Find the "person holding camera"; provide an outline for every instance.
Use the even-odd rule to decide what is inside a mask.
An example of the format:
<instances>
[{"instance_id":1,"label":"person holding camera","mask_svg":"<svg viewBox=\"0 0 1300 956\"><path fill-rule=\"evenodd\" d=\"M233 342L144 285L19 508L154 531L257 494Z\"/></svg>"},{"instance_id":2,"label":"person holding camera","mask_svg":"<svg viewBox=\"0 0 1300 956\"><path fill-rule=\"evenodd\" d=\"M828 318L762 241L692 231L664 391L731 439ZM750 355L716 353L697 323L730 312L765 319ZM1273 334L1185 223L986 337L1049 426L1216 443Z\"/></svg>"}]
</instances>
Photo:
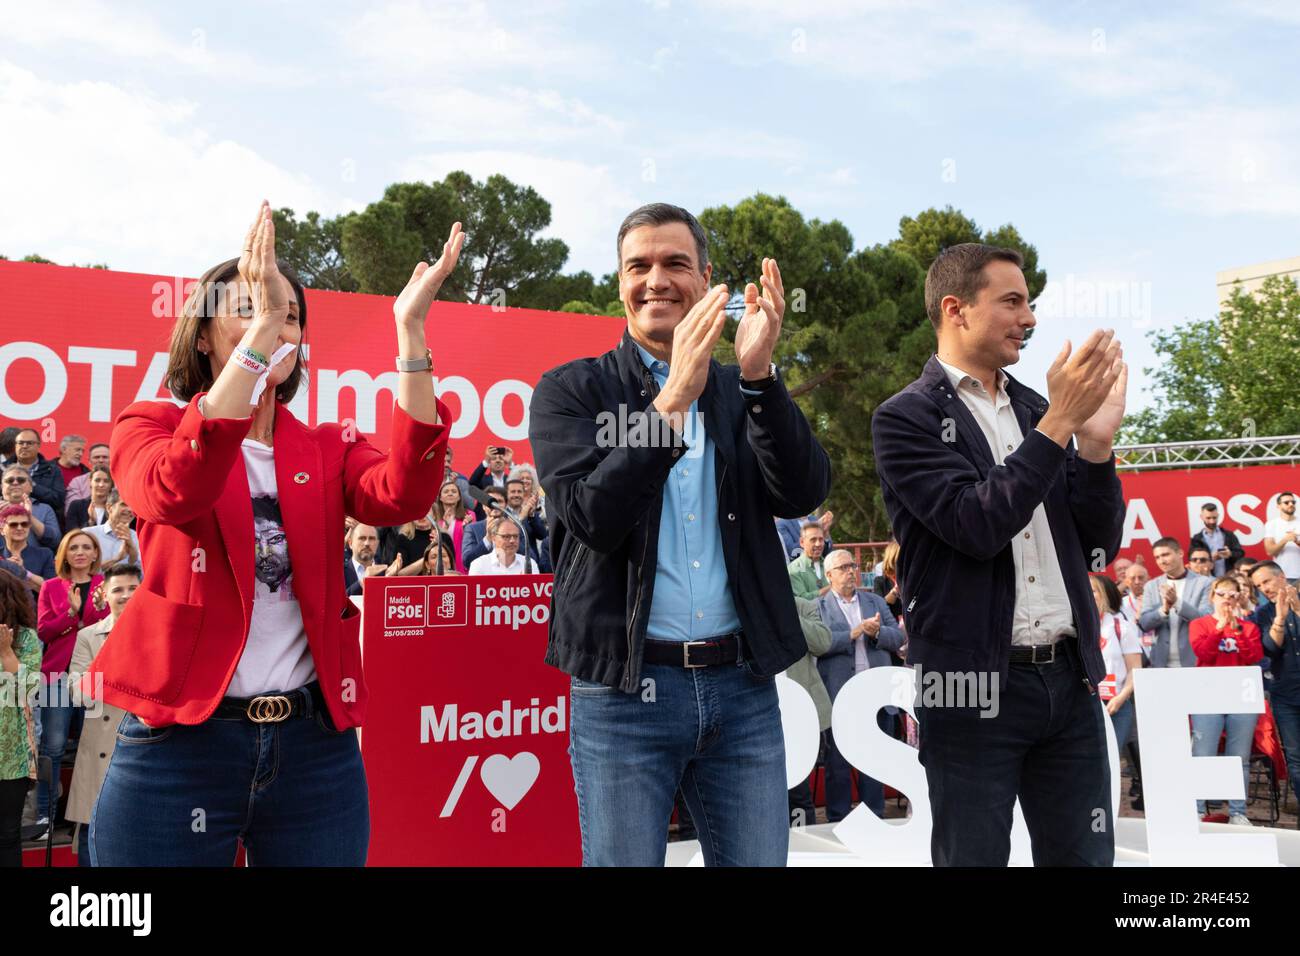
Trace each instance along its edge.
<instances>
[{"instance_id":1,"label":"person holding camera","mask_svg":"<svg viewBox=\"0 0 1300 956\"><path fill-rule=\"evenodd\" d=\"M504 488L512 459L512 449L504 446L487 445L483 460L470 476L469 481L471 486L486 489L494 486Z\"/></svg>"}]
</instances>

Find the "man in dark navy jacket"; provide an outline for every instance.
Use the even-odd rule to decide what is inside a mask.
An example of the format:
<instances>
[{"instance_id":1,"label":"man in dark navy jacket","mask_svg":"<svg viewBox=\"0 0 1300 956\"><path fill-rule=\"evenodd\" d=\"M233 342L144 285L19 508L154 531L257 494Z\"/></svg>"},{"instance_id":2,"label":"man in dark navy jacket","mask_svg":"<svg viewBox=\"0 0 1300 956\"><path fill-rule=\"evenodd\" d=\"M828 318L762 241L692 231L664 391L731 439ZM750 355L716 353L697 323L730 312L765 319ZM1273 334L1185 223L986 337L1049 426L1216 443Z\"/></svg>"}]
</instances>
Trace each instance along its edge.
<instances>
[{"instance_id":1,"label":"man in dark navy jacket","mask_svg":"<svg viewBox=\"0 0 1300 956\"><path fill-rule=\"evenodd\" d=\"M920 759L926 770L933 815L932 854L934 865L1006 865L1014 803L1019 798L1030 833L1036 865L1111 865L1114 851L1104 719L1096 688L1104 673L1088 572L1104 570L1119 548L1125 510L1112 452L1113 436L1123 417L1127 371L1112 332L1095 331L1073 355L1068 341L1046 374L1052 404L1002 371L1017 361L1027 333L1035 324L1018 252L968 242L942 251L927 273L924 299L939 345L918 379L878 407L873 419L874 448L886 506L900 546L899 580L909 641L908 664L920 667ZM994 706L979 708L958 691L974 681L992 684Z\"/></svg>"}]
</instances>

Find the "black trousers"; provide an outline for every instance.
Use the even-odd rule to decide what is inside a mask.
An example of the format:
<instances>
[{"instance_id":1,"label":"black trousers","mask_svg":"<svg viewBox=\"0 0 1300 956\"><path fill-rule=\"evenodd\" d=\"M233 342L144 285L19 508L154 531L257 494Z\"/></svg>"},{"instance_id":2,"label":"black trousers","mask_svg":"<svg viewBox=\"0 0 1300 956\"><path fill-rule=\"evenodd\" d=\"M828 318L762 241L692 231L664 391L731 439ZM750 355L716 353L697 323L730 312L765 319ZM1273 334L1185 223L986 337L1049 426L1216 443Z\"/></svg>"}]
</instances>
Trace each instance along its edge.
<instances>
[{"instance_id":1,"label":"black trousers","mask_svg":"<svg viewBox=\"0 0 1300 956\"><path fill-rule=\"evenodd\" d=\"M932 862L937 866L1007 866L1014 805L1018 796L1031 838L1035 866L1111 866L1114 858L1114 827L1110 798L1110 773L1100 699L1086 689L1074 639L1067 639L1068 649L1049 664L1011 664L1007 685L998 687L996 716L982 718L977 708L919 707L920 745L919 758L926 772L933 819Z\"/></svg>"},{"instance_id":2,"label":"black trousers","mask_svg":"<svg viewBox=\"0 0 1300 956\"><path fill-rule=\"evenodd\" d=\"M0 867L21 867L21 820L27 793L32 781L25 777L11 780L0 780Z\"/></svg>"}]
</instances>

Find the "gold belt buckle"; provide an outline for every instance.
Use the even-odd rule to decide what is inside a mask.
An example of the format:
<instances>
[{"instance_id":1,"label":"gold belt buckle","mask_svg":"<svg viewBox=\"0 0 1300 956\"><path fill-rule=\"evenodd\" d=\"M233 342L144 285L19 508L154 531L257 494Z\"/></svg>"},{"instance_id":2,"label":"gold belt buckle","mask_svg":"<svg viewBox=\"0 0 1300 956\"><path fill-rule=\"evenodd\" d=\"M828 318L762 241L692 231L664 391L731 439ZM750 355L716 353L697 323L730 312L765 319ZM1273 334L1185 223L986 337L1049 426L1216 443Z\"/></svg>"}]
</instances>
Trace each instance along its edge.
<instances>
[{"instance_id":1,"label":"gold belt buckle","mask_svg":"<svg viewBox=\"0 0 1300 956\"><path fill-rule=\"evenodd\" d=\"M246 713L251 722L260 724L282 722L292 714L292 701L286 696L280 695L256 697L250 700Z\"/></svg>"}]
</instances>

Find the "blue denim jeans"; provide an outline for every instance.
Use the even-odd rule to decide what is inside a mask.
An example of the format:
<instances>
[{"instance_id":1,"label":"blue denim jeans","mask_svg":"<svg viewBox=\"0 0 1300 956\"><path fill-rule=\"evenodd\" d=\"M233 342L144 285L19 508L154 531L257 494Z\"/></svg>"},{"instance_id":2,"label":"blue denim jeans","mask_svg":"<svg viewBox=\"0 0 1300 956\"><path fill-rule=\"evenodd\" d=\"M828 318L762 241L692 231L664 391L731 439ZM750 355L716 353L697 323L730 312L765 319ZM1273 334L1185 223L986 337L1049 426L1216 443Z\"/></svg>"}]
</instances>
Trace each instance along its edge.
<instances>
[{"instance_id":1,"label":"blue denim jeans","mask_svg":"<svg viewBox=\"0 0 1300 956\"><path fill-rule=\"evenodd\" d=\"M784 741L774 678L755 676L746 663L691 669L661 664L643 666L641 691L634 694L571 677L570 754L578 803L584 866L662 866L665 859L668 827L676 793L680 786L695 825L706 865L783 866L787 862L789 831Z\"/></svg>"},{"instance_id":2,"label":"blue denim jeans","mask_svg":"<svg viewBox=\"0 0 1300 956\"><path fill-rule=\"evenodd\" d=\"M823 732L826 744L824 781L825 789L825 803L828 822L837 822L844 819L851 810L851 787L850 774L856 772L859 798L876 816L884 818L884 796L882 783L859 771L855 771L837 748L832 731L828 729ZM897 717L881 708L877 715L877 723L881 730L892 736Z\"/></svg>"},{"instance_id":3,"label":"blue denim jeans","mask_svg":"<svg viewBox=\"0 0 1300 956\"><path fill-rule=\"evenodd\" d=\"M1109 766L1101 701L1085 688L1073 638L1051 664L1010 664L1008 681L999 687L997 716L981 717L977 707L918 707L919 756L926 773L933 817L932 860L935 866L1007 866L1014 805L1018 796L1031 839L1035 866L1113 866L1114 857L1114 824L1111 810Z\"/></svg>"},{"instance_id":4,"label":"blue denim jeans","mask_svg":"<svg viewBox=\"0 0 1300 956\"><path fill-rule=\"evenodd\" d=\"M1242 770L1245 793L1249 794L1249 761L1258 714L1233 714L1192 715L1192 756L1218 756L1220 738L1226 727L1227 737L1223 755L1242 757ZM1246 800L1228 800L1229 815L1246 814ZM1206 814L1206 801L1197 800L1198 814Z\"/></svg>"},{"instance_id":5,"label":"blue denim jeans","mask_svg":"<svg viewBox=\"0 0 1300 956\"><path fill-rule=\"evenodd\" d=\"M365 864L369 837L369 811L365 776L355 730L335 731L326 713L258 725L244 719L210 719L200 725L151 728L130 713L124 717L90 824L90 853L93 866L232 866L239 841L244 844L249 866L360 866Z\"/></svg>"},{"instance_id":6,"label":"blue denim jeans","mask_svg":"<svg viewBox=\"0 0 1300 956\"><path fill-rule=\"evenodd\" d=\"M1287 769L1287 774L1290 779L1293 791L1300 782L1300 718L1300 704L1273 697L1270 701L1275 722L1283 747Z\"/></svg>"},{"instance_id":7,"label":"blue denim jeans","mask_svg":"<svg viewBox=\"0 0 1300 956\"><path fill-rule=\"evenodd\" d=\"M89 827L85 824L78 823L76 827L77 851L77 863L78 867L89 867L92 865L90 861L89 842Z\"/></svg>"},{"instance_id":8,"label":"blue denim jeans","mask_svg":"<svg viewBox=\"0 0 1300 956\"><path fill-rule=\"evenodd\" d=\"M46 693L51 704L46 705L42 699L39 747L40 756L49 758L52 765L51 777L40 776L37 783L36 807L37 819L47 818L54 824L57 807L57 783L60 778L61 762L66 748L74 712L77 708L61 705L56 702L66 699L66 677L50 677ZM56 785L53 791L47 780L54 780Z\"/></svg>"}]
</instances>

